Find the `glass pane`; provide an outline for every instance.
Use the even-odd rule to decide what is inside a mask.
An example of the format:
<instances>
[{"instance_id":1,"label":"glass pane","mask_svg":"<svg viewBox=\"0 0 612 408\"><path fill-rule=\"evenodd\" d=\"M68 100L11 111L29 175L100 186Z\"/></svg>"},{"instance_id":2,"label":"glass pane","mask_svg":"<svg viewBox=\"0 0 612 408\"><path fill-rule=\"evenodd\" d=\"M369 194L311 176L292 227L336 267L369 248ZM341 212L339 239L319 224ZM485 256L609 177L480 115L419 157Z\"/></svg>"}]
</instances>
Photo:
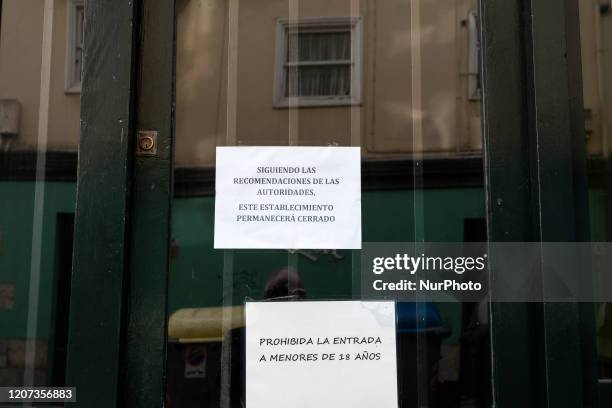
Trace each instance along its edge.
<instances>
[{"instance_id":1,"label":"glass pane","mask_svg":"<svg viewBox=\"0 0 612 408\"><path fill-rule=\"evenodd\" d=\"M75 7L74 19L76 20L73 23L75 28L74 31L75 38L73 46L75 50L73 68L73 76L76 82L80 83L81 79L81 75L83 56L83 47L84 25L84 7L83 5Z\"/></svg>"},{"instance_id":2,"label":"glass pane","mask_svg":"<svg viewBox=\"0 0 612 408\"><path fill-rule=\"evenodd\" d=\"M285 71L288 79L285 92L285 96L350 96L351 76L351 68L348 64L338 66L312 66L291 68Z\"/></svg>"},{"instance_id":3,"label":"glass pane","mask_svg":"<svg viewBox=\"0 0 612 408\"><path fill-rule=\"evenodd\" d=\"M299 33L288 34L287 61L291 62L310 61L325 61L350 60L351 54L351 32L308 33L310 32L303 33L298 31Z\"/></svg>"},{"instance_id":4,"label":"glass pane","mask_svg":"<svg viewBox=\"0 0 612 408\"><path fill-rule=\"evenodd\" d=\"M347 248L215 249L215 178L219 166L216 147L225 146L359 147L362 244L377 242L486 242L480 101L468 82L479 84L477 31L474 0L447 3L404 0L366 1L345 0L301 1L178 0L177 11L175 194L172 212L172 241L169 286L167 377L167 403L174 408L245 406L245 348L244 304L251 301L299 302L361 300L361 251ZM456 407L491 406L491 372L488 302L451 302L396 302L397 371L387 375L398 378L397 396L402 407L423 406ZM350 60L350 65L332 65L331 59ZM247 161L256 163L257 149ZM356 392L367 384L352 384ZM312 204L308 201L293 201L288 204ZM258 223L258 229L265 230L270 225Z\"/></svg>"},{"instance_id":5,"label":"glass pane","mask_svg":"<svg viewBox=\"0 0 612 408\"><path fill-rule=\"evenodd\" d=\"M70 23L67 1L46 2L42 1L3 0L0 4L1 9L0 56L0 387L17 386L64 386L68 326L74 214L79 131L80 97L67 80L72 72L74 61L71 56L75 46L80 46L80 28ZM77 29L72 38L79 39L78 45L66 40L69 27Z\"/></svg>"},{"instance_id":6,"label":"glass pane","mask_svg":"<svg viewBox=\"0 0 612 408\"><path fill-rule=\"evenodd\" d=\"M584 105L584 128L588 158L589 178L589 200L591 240L595 242L611 241L610 223L611 219L610 182L610 164L611 117L610 105L612 93L612 78L609 71L612 66L612 42L609 37L612 32L612 11L609 6L599 5L605 2L580 1L580 29L582 56L583 93ZM604 381L612 379L612 305L608 303L598 303L594 305L597 336L597 343L599 363L599 377Z\"/></svg>"}]
</instances>

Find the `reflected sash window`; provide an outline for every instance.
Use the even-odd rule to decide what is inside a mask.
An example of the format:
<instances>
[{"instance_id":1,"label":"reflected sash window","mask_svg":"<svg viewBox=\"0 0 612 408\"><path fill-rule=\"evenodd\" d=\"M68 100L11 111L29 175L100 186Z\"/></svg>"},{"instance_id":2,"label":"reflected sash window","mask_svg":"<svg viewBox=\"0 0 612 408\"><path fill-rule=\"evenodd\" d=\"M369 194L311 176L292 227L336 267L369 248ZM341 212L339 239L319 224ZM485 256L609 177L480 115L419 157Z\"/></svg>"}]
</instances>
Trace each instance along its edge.
<instances>
[{"instance_id":1,"label":"reflected sash window","mask_svg":"<svg viewBox=\"0 0 612 408\"><path fill-rule=\"evenodd\" d=\"M65 86L65 93L78 93L81 89L81 84L83 53L84 23L84 4L83 0L68 0L67 25L66 65Z\"/></svg>"},{"instance_id":2,"label":"reflected sash window","mask_svg":"<svg viewBox=\"0 0 612 408\"><path fill-rule=\"evenodd\" d=\"M274 105L278 107L299 106L336 106L356 104L360 103L361 85L361 40L359 19L349 18L323 18L321 19L305 19L297 21L283 20L278 21L276 52L277 56L275 82L275 96Z\"/></svg>"}]
</instances>

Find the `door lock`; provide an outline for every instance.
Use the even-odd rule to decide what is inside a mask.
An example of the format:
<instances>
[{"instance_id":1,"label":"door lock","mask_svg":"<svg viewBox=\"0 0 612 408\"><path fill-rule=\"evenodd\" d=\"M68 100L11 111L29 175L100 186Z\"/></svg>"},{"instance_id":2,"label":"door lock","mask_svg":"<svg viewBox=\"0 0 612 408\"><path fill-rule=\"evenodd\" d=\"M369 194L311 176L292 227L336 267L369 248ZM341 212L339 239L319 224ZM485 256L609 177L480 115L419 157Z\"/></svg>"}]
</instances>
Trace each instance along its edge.
<instances>
[{"instance_id":1,"label":"door lock","mask_svg":"<svg viewBox=\"0 0 612 408\"><path fill-rule=\"evenodd\" d=\"M137 140L136 155L141 156L153 156L157 154L157 139L158 131L139 131L138 133Z\"/></svg>"}]
</instances>

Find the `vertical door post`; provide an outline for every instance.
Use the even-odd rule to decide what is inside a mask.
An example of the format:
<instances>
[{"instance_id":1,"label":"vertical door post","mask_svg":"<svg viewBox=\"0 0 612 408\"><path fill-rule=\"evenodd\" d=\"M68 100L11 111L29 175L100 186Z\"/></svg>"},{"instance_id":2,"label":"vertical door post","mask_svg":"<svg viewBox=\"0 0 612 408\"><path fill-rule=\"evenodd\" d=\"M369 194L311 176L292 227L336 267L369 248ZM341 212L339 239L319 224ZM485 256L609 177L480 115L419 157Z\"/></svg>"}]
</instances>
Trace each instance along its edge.
<instances>
[{"instance_id":1,"label":"vertical door post","mask_svg":"<svg viewBox=\"0 0 612 408\"><path fill-rule=\"evenodd\" d=\"M489 240L496 242L511 241L536 242L572 242L589 240L585 142L580 67L580 55L577 2L548 0L515 1L481 0L484 86L485 162ZM499 407L529 406L534 407L572 407L595 406L593 362L592 336L585 336L585 309L578 304L556 303L522 304L492 304L492 333L495 399Z\"/></svg>"},{"instance_id":2,"label":"vertical door post","mask_svg":"<svg viewBox=\"0 0 612 408\"><path fill-rule=\"evenodd\" d=\"M171 204L172 200L174 86L175 58L175 0L141 0L140 12L141 26L139 42L136 121L138 130L145 138L141 149L136 149L133 167L133 185L131 205L129 278L127 288L127 323L122 406L137 408L164 407L165 393L165 370L167 331L167 308ZM153 149L147 149L150 135L154 135Z\"/></svg>"},{"instance_id":3,"label":"vertical door post","mask_svg":"<svg viewBox=\"0 0 612 408\"><path fill-rule=\"evenodd\" d=\"M66 385L77 387L77 402L74 407L101 408L117 407L119 399L119 381L125 290L124 282L127 272L127 228L133 123L132 113L134 81L133 77L134 33L137 25L134 19L135 2L119 0L90 0L85 2L85 49L81 101L81 133L79 156L72 281Z\"/></svg>"}]
</instances>

